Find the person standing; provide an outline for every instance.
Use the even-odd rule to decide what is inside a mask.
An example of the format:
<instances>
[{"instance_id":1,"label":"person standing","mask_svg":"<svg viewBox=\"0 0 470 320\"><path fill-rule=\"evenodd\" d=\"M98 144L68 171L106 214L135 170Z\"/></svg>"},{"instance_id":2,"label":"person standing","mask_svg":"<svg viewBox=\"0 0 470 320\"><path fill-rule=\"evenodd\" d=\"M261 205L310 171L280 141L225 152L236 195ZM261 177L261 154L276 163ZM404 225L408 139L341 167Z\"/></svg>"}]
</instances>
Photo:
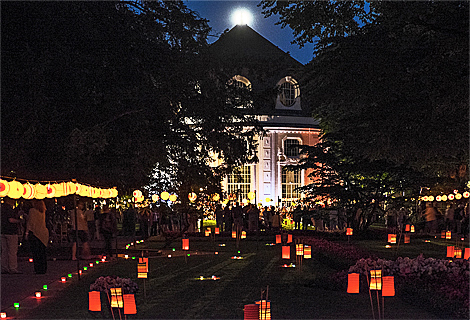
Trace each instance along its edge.
<instances>
[{"instance_id":1,"label":"person standing","mask_svg":"<svg viewBox=\"0 0 470 320\"><path fill-rule=\"evenodd\" d=\"M95 213L93 209L89 208L85 211L85 214L87 222L88 234L88 238L90 242L93 241L95 234L96 230L95 223Z\"/></svg>"},{"instance_id":2,"label":"person standing","mask_svg":"<svg viewBox=\"0 0 470 320\"><path fill-rule=\"evenodd\" d=\"M112 241L113 237L117 232L117 224L116 219L114 214L106 204L103 208L103 212L100 217L100 229L105 241L105 254L112 258Z\"/></svg>"},{"instance_id":3,"label":"person standing","mask_svg":"<svg viewBox=\"0 0 470 320\"><path fill-rule=\"evenodd\" d=\"M49 232L46 226L46 207L43 200L33 200L33 208L31 208L28 215L25 234L25 238L29 241L33 256L34 268L36 274L45 274L47 270L47 262L46 249L49 239Z\"/></svg>"},{"instance_id":4,"label":"person standing","mask_svg":"<svg viewBox=\"0 0 470 320\"><path fill-rule=\"evenodd\" d=\"M427 202L425 211L422 214L426 221L426 231L429 233L436 233L437 231L437 214L438 214L437 210L433 205L432 203L428 203Z\"/></svg>"},{"instance_id":5,"label":"person standing","mask_svg":"<svg viewBox=\"0 0 470 320\"><path fill-rule=\"evenodd\" d=\"M78 204L76 209L70 211L71 216L72 228L71 236L73 240L72 249L72 260L77 260L77 229L78 231L78 236L83 245L82 254L83 259L90 259L90 247L88 241L88 225L84 209L85 208L84 204L81 200ZM76 224L76 219L77 221L77 227ZM74 215L77 214L77 217Z\"/></svg>"},{"instance_id":6,"label":"person standing","mask_svg":"<svg viewBox=\"0 0 470 320\"><path fill-rule=\"evenodd\" d=\"M14 207L14 200L10 198L4 198L4 201L1 205L1 228L2 256L1 266L2 270L2 274L21 274L22 272L18 271L17 257L18 245L18 229L19 225L22 221Z\"/></svg>"}]
</instances>

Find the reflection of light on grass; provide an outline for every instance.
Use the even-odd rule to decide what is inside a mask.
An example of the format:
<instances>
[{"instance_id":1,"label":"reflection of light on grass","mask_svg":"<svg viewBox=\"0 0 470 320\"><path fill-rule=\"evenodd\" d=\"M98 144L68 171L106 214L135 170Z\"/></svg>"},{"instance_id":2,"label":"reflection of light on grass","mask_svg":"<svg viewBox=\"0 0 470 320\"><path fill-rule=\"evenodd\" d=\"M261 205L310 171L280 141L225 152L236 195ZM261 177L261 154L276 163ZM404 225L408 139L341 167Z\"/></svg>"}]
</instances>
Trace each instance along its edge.
<instances>
[{"instance_id":1,"label":"reflection of light on grass","mask_svg":"<svg viewBox=\"0 0 470 320\"><path fill-rule=\"evenodd\" d=\"M209 278L208 276L207 278L201 275L200 277L194 279L197 280L201 280L199 281L208 280L218 280L221 278L214 275L213 275Z\"/></svg>"},{"instance_id":2,"label":"reflection of light on grass","mask_svg":"<svg viewBox=\"0 0 470 320\"><path fill-rule=\"evenodd\" d=\"M386 245L385 247L387 248L391 248L391 245Z\"/></svg>"},{"instance_id":3,"label":"reflection of light on grass","mask_svg":"<svg viewBox=\"0 0 470 320\"><path fill-rule=\"evenodd\" d=\"M266 246L275 246L275 244L273 243L267 243Z\"/></svg>"},{"instance_id":4,"label":"reflection of light on grass","mask_svg":"<svg viewBox=\"0 0 470 320\"><path fill-rule=\"evenodd\" d=\"M295 268L296 267L295 264L290 263L289 265L285 264L280 267L287 268Z\"/></svg>"},{"instance_id":5,"label":"reflection of light on grass","mask_svg":"<svg viewBox=\"0 0 470 320\"><path fill-rule=\"evenodd\" d=\"M429 240L424 240L424 242L428 243L432 242Z\"/></svg>"}]
</instances>

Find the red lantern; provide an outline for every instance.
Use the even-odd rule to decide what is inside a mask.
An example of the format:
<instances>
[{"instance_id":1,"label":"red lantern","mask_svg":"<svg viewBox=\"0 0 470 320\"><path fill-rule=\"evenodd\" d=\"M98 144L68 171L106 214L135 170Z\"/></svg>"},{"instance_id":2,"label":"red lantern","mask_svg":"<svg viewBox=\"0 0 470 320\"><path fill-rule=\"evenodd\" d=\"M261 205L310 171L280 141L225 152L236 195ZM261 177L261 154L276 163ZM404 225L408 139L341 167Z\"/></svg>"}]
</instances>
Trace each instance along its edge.
<instances>
[{"instance_id":1,"label":"red lantern","mask_svg":"<svg viewBox=\"0 0 470 320\"><path fill-rule=\"evenodd\" d=\"M352 273L348 274L348 282L347 293L359 293L359 273Z\"/></svg>"},{"instance_id":2,"label":"red lantern","mask_svg":"<svg viewBox=\"0 0 470 320\"><path fill-rule=\"evenodd\" d=\"M209 228L205 230L205 235L206 237L210 236L211 231L210 228Z\"/></svg>"},{"instance_id":3,"label":"red lantern","mask_svg":"<svg viewBox=\"0 0 470 320\"><path fill-rule=\"evenodd\" d=\"M445 238L447 239L451 239L451 231L447 231L445 234Z\"/></svg>"},{"instance_id":4,"label":"red lantern","mask_svg":"<svg viewBox=\"0 0 470 320\"><path fill-rule=\"evenodd\" d=\"M447 246L447 257L449 258L453 258L454 256L454 246Z\"/></svg>"},{"instance_id":5,"label":"red lantern","mask_svg":"<svg viewBox=\"0 0 470 320\"><path fill-rule=\"evenodd\" d=\"M445 231L441 231L441 239L445 239L446 237L446 232Z\"/></svg>"},{"instance_id":6,"label":"red lantern","mask_svg":"<svg viewBox=\"0 0 470 320\"><path fill-rule=\"evenodd\" d=\"M101 310L100 292L98 291L90 291L89 294L89 310L91 311L95 311L100 312Z\"/></svg>"},{"instance_id":7,"label":"red lantern","mask_svg":"<svg viewBox=\"0 0 470 320\"><path fill-rule=\"evenodd\" d=\"M410 226L411 225L407 224L405 226L405 232L409 232L410 230Z\"/></svg>"},{"instance_id":8,"label":"red lantern","mask_svg":"<svg viewBox=\"0 0 470 320\"><path fill-rule=\"evenodd\" d=\"M38 291L36 292L35 293L35 297L37 298L41 298L41 293L42 292Z\"/></svg>"},{"instance_id":9,"label":"red lantern","mask_svg":"<svg viewBox=\"0 0 470 320\"><path fill-rule=\"evenodd\" d=\"M9 183L8 181L0 179L0 197L6 197L8 194L10 188Z\"/></svg>"},{"instance_id":10,"label":"red lantern","mask_svg":"<svg viewBox=\"0 0 470 320\"><path fill-rule=\"evenodd\" d=\"M410 235L406 234L404 236L404 243L406 244L410 243Z\"/></svg>"},{"instance_id":11,"label":"red lantern","mask_svg":"<svg viewBox=\"0 0 470 320\"><path fill-rule=\"evenodd\" d=\"M382 279L383 283L382 294L382 296L395 296L394 277L395 276L384 276Z\"/></svg>"},{"instance_id":12,"label":"red lantern","mask_svg":"<svg viewBox=\"0 0 470 320\"><path fill-rule=\"evenodd\" d=\"M259 305L257 304L249 304L244 306L244 320L259 320Z\"/></svg>"},{"instance_id":13,"label":"red lantern","mask_svg":"<svg viewBox=\"0 0 470 320\"><path fill-rule=\"evenodd\" d=\"M464 253L464 259L467 260L470 258L470 248L465 248Z\"/></svg>"},{"instance_id":14,"label":"red lantern","mask_svg":"<svg viewBox=\"0 0 470 320\"><path fill-rule=\"evenodd\" d=\"M215 233L216 235L220 234L220 230L217 226L215 229Z\"/></svg>"},{"instance_id":15,"label":"red lantern","mask_svg":"<svg viewBox=\"0 0 470 320\"><path fill-rule=\"evenodd\" d=\"M236 238L236 231L232 231L232 238Z\"/></svg>"},{"instance_id":16,"label":"red lantern","mask_svg":"<svg viewBox=\"0 0 470 320\"><path fill-rule=\"evenodd\" d=\"M290 259L290 246L282 246L282 259Z\"/></svg>"},{"instance_id":17,"label":"red lantern","mask_svg":"<svg viewBox=\"0 0 470 320\"><path fill-rule=\"evenodd\" d=\"M353 234L353 228L347 228L346 235L348 236L352 236Z\"/></svg>"},{"instance_id":18,"label":"red lantern","mask_svg":"<svg viewBox=\"0 0 470 320\"><path fill-rule=\"evenodd\" d=\"M276 236L276 244L280 244L282 242L281 237L281 235L279 234L277 235Z\"/></svg>"},{"instance_id":19,"label":"red lantern","mask_svg":"<svg viewBox=\"0 0 470 320\"><path fill-rule=\"evenodd\" d=\"M124 310L123 310L125 315L131 314L135 314L137 313L135 299L134 294L124 294L123 296Z\"/></svg>"},{"instance_id":20,"label":"red lantern","mask_svg":"<svg viewBox=\"0 0 470 320\"><path fill-rule=\"evenodd\" d=\"M388 234L388 242L394 244L396 244L396 234Z\"/></svg>"},{"instance_id":21,"label":"red lantern","mask_svg":"<svg viewBox=\"0 0 470 320\"><path fill-rule=\"evenodd\" d=\"M291 243L292 241L292 234L288 234L288 236L287 243Z\"/></svg>"},{"instance_id":22,"label":"red lantern","mask_svg":"<svg viewBox=\"0 0 470 320\"><path fill-rule=\"evenodd\" d=\"M185 250L189 250L189 239L182 239L182 249Z\"/></svg>"},{"instance_id":23,"label":"red lantern","mask_svg":"<svg viewBox=\"0 0 470 320\"><path fill-rule=\"evenodd\" d=\"M6 319L7 317L6 313L5 312L1 312L0 314L0 318L2 319Z\"/></svg>"}]
</instances>

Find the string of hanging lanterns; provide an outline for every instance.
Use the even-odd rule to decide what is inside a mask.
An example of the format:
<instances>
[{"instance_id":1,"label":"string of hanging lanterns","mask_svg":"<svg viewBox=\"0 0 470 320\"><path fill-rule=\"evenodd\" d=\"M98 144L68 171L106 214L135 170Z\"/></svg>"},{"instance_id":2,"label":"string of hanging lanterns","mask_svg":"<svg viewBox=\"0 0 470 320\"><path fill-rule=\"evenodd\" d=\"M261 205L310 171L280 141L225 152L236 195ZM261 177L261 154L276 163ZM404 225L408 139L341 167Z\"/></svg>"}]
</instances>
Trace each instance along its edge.
<instances>
[{"instance_id":1,"label":"string of hanging lanterns","mask_svg":"<svg viewBox=\"0 0 470 320\"><path fill-rule=\"evenodd\" d=\"M33 199L56 198L75 194L83 197L98 198L114 198L118 196L118 191L114 188L99 188L70 181L66 182L56 182L52 183L50 182L44 183L38 182L32 185L28 180L26 183L22 183L17 180L13 180L9 181L4 179L0 179L0 197L9 197L13 199L17 199L21 198L28 199Z\"/></svg>"},{"instance_id":2,"label":"string of hanging lanterns","mask_svg":"<svg viewBox=\"0 0 470 320\"><path fill-rule=\"evenodd\" d=\"M444 202L448 200L451 201L455 199L455 200L459 200L463 198L467 199L468 198L470 197L470 192L466 191L462 193L461 193L454 189L454 193L451 193L447 195L446 194L442 195L433 196L433 195L426 196L422 196L418 199L425 202L429 202L438 201L438 202L442 201Z\"/></svg>"}]
</instances>

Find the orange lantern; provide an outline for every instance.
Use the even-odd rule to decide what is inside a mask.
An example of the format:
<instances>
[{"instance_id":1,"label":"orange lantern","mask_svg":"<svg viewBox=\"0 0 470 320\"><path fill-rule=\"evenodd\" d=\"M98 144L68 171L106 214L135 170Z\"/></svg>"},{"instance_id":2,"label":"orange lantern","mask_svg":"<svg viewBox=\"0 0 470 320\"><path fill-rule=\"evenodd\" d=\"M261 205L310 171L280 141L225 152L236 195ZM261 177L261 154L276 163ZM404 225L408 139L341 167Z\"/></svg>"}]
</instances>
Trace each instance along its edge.
<instances>
[{"instance_id":1,"label":"orange lantern","mask_svg":"<svg viewBox=\"0 0 470 320\"><path fill-rule=\"evenodd\" d=\"M347 228L346 233L347 236L349 236L353 235L353 228Z\"/></svg>"},{"instance_id":2,"label":"orange lantern","mask_svg":"<svg viewBox=\"0 0 470 320\"><path fill-rule=\"evenodd\" d=\"M460 259L462 258L462 249L460 248L455 248L454 251L454 257Z\"/></svg>"},{"instance_id":3,"label":"orange lantern","mask_svg":"<svg viewBox=\"0 0 470 320\"><path fill-rule=\"evenodd\" d=\"M411 225L410 230L410 232L414 233L415 232L415 228L414 225Z\"/></svg>"},{"instance_id":4,"label":"orange lantern","mask_svg":"<svg viewBox=\"0 0 470 320\"><path fill-rule=\"evenodd\" d=\"M280 244L282 242L281 237L281 235L279 234L277 235L276 236L276 244Z\"/></svg>"},{"instance_id":5,"label":"orange lantern","mask_svg":"<svg viewBox=\"0 0 470 320\"><path fill-rule=\"evenodd\" d=\"M18 199L22 196L24 192L24 188L22 184L19 182L15 180L10 182L9 183L9 188L8 197L12 198L13 199Z\"/></svg>"},{"instance_id":6,"label":"orange lantern","mask_svg":"<svg viewBox=\"0 0 470 320\"><path fill-rule=\"evenodd\" d=\"M172 194L169 196L169 200L173 202L175 202L177 199L177 195L176 194Z\"/></svg>"},{"instance_id":7,"label":"orange lantern","mask_svg":"<svg viewBox=\"0 0 470 320\"><path fill-rule=\"evenodd\" d=\"M447 246L447 257L449 258L453 258L454 256L454 246Z\"/></svg>"},{"instance_id":8,"label":"orange lantern","mask_svg":"<svg viewBox=\"0 0 470 320\"><path fill-rule=\"evenodd\" d=\"M216 235L220 234L220 230L219 227L216 227L215 229L215 233Z\"/></svg>"},{"instance_id":9,"label":"orange lantern","mask_svg":"<svg viewBox=\"0 0 470 320\"><path fill-rule=\"evenodd\" d=\"M388 234L388 242L394 244L396 243L396 234Z\"/></svg>"},{"instance_id":10,"label":"orange lantern","mask_svg":"<svg viewBox=\"0 0 470 320\"><path fill-rule=\"evenodd\" d=\"M287 243L291 243L292 241L292 234L288 234L288 236Z\"/></svg>"},{"instance_id":11,"label":"orange lantern","mask_svg":"<svg viewBox=\"0 0 470 320\"><path fill-rule=\"evenodd\" d=\"M395 276L384 276L382 279L383 283L382 294L382 296L395 296L394 277Z\"/></svg>"},{"instance_id":12,"label":"orange lantern","mask_svg":"<svg viewBox=\"0 0 470 320\"><path fill-rule=\"evenodd\" d=\"M246 239L246 231L242 231L241 235L241 239Z\"/></svg>"},{"instance_id":13,"label":"orange lantern","mask_svg":"<svg viewBox=\"0 0 470 320\"><path fill-rule=\"evenodd\" d=\"M124 310L123 310L125 315L132 314L136 314L137 312L136 307L135 298L134 294L124 294L123 297Z\"/></svg>"},{"instance_id":14,"label":"orange lantern","mask_svg":"<svg viewBox=\"0 0 470 320\"><path fill-rule=\"evenodd\" d=\"M445 239L446 237L446 231L441 231L441 239Z\"/></svg>"},{"instance_id":15,"label":"orange lantern","mask_svg":"<svg viewBox=\"0 0 470 320\"><path fill-rule=\"evenodd\" d=\"M282 259L290 259L290 246L282 246Z\"/></svg>"},{"instance_id":16,"label":"orange lantern","mask_svg":"<svg viewBox=\"0 0 470 320\"><path fill-rule=\"evenodd\" d=\"M359 273L349 273L348 276L348 280L347 293L359 293Z\"/></svg>"},{"instance_id":17,"label":"orange lantern","mask_svg":"<svg viewBox=\"0 0 470 320\"><path fill-rule=\"evenodd\" d=\"M410 226L411 225L407 224L405 226L405 232L409 232L410 230Z\"/></svg>"},{"instance_id":18,"label":"orange lantern","mask_svg":"<svg viewBox=\"0 0 470 320\"><path fill-rule=\"evenodd\" d=\"M140 261L137 265L137 273L138 271L137 278L147 279L147 264L145 263L140 263Z\"/></svg>"},{"instance_id":19,"label":"orange lantern","mask_svg":"<svg viewBox=\"0 0 470 320\"><path fill-rule=\"evenodd\" d=\"M258 305L260 305L259 312L259 319L262 320L269 320L271 319L270 308L270 301L263 300L259 300L254 302Z\"/></svg>"},{"instance_id":20,"label":"orange lantern","mask_svg":"<svg viewBox=\"0 0 470 320\"><path fill-rule=\"evenodd\" d=\"M29 182L24 184L23 183L23 188L24 188L22 197L25 199L33 199L35 195L35 189L33 185L32 186Z\"/></svg>"},{"instance_id":21,"label":"orange lantern","mask_svg":"<svg viewBox=\"0 0 470 320\"><path fill-rule=\"evenodd\" d=\"M91 311L95 311L100 312L101 310L100 292L98 291L90 291L89 294L89 310Z\"/></svg>"},{"instance_id":22,"label":"orange lantern","mask_svg":"<svg viewBox=\"0 0 470 320\"><path fill-rule=\"evenodd\" d=\"M296 255L299 256L303 256L304 253L304 249L303 244L296 244Z\"/></svg>"},{"instance_id":23,"label":"orange lantern","mask_svg":"<svg viewBox=\"0 0 470 320\"><path fill-rule=\"evenodd\" d=\"M8 181L1 179L0 180L0 197L6 197L8 194L10 188L9 183Z\"/></svg>"},{"instance_id":24,"label":"orange lantern","mask_svg":"<svg viewBox=\"0 0 470 320\"><path fill-rule=\"evenodd\" d=\"M404 243L406 244L410 243L410 235L406 234L404 236Z\"/></svg>"},{"instance_id":25,"label":"orange lantern","mask_svg":"<svg viewBox=\"0 0 470 320\"><path fill-rule=\"evenodd\" d=\"M182 249L185 250L189 250L189 239L182 239Z\"/></svg>"},{"instance_id":26,"label":"orange lantern","mask_svg":"<svg viewBox=\"0 0 470 320\"><path fill-rule=\"evenodd\" d=\"M304 248L304 258L306 259L310 259L311 257L311 246L305 245Z\"/></svg>"},{"instance_id":27,"label":"orange lantern","mask_svg":"<svg viewBox=\"0 0 470 320\"><path fill-rule=\"evenodd\" d=\"M464 259L467 260L470 258L470 248L465 248L464 251Z\"/></svg>"},{"instance_id":28,"label":"orange lantern","mask_svg":"<svg viewBox=\"0 0 470 320\"><path fill-rule=\"evenodd\" d=\"M451 239L451 231L447 231L445 234L445 238L447 239Z\"/></svg>"},{"instance_id":29,"label":"orange lantern","mask_svg":"<svg viewBox=\"0 0 470 320\"><path fill-rule=\"evenodd\" d=\"M249 304L244 306L244 320L259 320L259 305L257 304Z\"/></svg>"},{"instance_id":30,"label":"orange lantern","mask_svg":"<svg viewBox=\"0 0 470 320\"><path fill-rule=\"evenodd\" d=\"M232 238L236 238L236 231L232 231Z\"/></svg>"},{"instance_id":31,"label":"orange lantern","mask_svg":"<svg viewBox=\"0 0 470 320\"><path fill-rule=\"evenodd\" d=\"M382 289L381 274L381 270L371 270L370 273L371 277L370 282L370 289L373 290L380 290Z\"/></svg>"}]
</instances>

